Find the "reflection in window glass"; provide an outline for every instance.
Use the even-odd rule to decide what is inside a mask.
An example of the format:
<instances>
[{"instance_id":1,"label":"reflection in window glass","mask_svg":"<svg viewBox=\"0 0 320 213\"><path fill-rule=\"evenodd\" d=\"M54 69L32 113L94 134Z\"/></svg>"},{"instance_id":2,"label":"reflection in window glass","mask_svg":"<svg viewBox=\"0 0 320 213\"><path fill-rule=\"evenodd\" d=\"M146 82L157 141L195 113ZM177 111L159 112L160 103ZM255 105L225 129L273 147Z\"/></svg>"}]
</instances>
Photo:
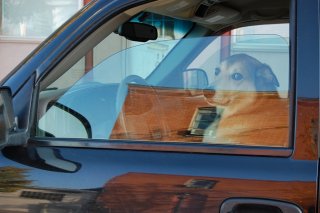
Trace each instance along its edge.
<instances>
[{"instance_id":1,"label":"reflection in window glass","mask_svg":"<svg viewBox=\"0 0 320 213\"><path fill-rule=\"evenodd\" d=\"M92 139L143 141L219 144L283 147L288 147L289 109L288 83L289 75L289 46L279 35L242 35L242 36L181 38L181 39L152 42L129 47L104 58L79 80L68 88L44 90L40 93L39 102L44 104L48 100L70 109L85 118L88 124L84 129L89 126L92 131ZM52 122L50 115L50 110L44 110L43 104L39 104L39 113L38 136L49 133L55 137L61 136L60 130L51 126L43 126L44 123ZM232 45L229 57L221 58L222 46L220 41L225 39L232 41L245 41L252 45L248 48ZM283 41L280 48L264 48L266 44L260 45L261 40L266 42L273 41ZM157 66L148 66L149 61L155 62L162 53L164 46L174 47L163 58L159 58ZM61 120L49 124L54 126L73 121L66 116L60 116ZM62 136L73 138L79 133L74 133L70 132ZM58 80L63 83L63 78ZM147 51L147 55L141 54Z\"/></svg>"},{"instance_id":2,"label":"reflection in window glass","mask_svg":"<svg viewBox=\"0 0 320 213\"><path fill-rule=\"evenodd\" d=\"M285 23L283 24L270 24L255 26L251 26L239 28L236 29L231 31L231 35L239 36L244 35L268 35L273 34L279 36L279 38L285 39L288 43L289 41L289 24ZM267 45L268 43L266 42L265 44ZM272 43L270 44L269 42L269 45L272 45Z\"/></svg>"}]
</instances>

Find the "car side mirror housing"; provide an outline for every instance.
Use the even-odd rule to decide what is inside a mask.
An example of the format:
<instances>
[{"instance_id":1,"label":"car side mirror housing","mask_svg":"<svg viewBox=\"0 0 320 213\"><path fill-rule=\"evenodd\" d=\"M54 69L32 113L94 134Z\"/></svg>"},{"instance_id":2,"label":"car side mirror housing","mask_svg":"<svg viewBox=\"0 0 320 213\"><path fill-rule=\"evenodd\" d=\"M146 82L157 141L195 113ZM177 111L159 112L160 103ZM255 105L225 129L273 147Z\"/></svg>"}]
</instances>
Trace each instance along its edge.
<instances>
[{"instance_id":1,"label":"car side mirror housing","mask_svg":"<svg viewBox=\"0 0 320 213\"><path fill-rule=\"evenodd\" d=\"M130 22L126 22L120 26L116 32L117 33L121 36L123 36L127 39L132 41L145 42L151 40L156 40L158 36L156 27L154 27L154 26L142 23Z\"/></svg>"},{"instance_id":2,"label":"car side mirror housing","mask_svg":"<svg viewBox=\"0 0 320 213\"><path fill-rule=\"evenodd\" d=\"M203 89L207 87L208 87L208 78L206 72L203 70L198 68L194 68L192 69L188 69L183 72L183 80L184 88L187 89Z\"/></svg>"},{"instance_id":3,"label":"car side mirror housing","mask_svg":"<svg viewBox=\"0 0 320 213\"><path fill-rule=\"evenodd\" d=\"M12 101L12 97L10 88L5 87L1 87L3 88L0 88L0 148L4 147L7 144L9 136L9 132L11 132L15 127L14 121L14 117Z\"/></svg>"},{"instance_id":4,"label":"car side mirror housing","mask_svg":"<svg viewBox=\"0 0 320 213\"><path fill-rule=\"evenodd\" d=\"M17 123L16 125L13 107L12 96L10 88L6 87L0 87L0 149L4 148L5 146L12 145L20 145L25 143L26 141L26 135L25 131L18 130Z\"/></svg>"}]
</instances>

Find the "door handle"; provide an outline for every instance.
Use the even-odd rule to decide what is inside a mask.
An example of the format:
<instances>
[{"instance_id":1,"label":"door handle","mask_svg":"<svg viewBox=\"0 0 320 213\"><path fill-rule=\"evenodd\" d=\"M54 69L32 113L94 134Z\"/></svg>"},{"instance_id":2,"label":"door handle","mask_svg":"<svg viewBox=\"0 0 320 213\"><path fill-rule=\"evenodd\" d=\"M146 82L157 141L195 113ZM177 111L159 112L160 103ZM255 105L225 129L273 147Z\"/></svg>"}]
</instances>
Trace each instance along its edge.
<instances>
[{"instance_id":1,"label":"door handle","mask_svg":"<svg viewBox=\"0 0 320 213\"><path fill-rule=\"evenodd\" d=\"M220 209L220 213L302 213L302 211L299 207L295 205L290 203L272 200L265 199L245 198L230 198L232 199L228 199L223 202Z\"/></svg>"}]
</instances>

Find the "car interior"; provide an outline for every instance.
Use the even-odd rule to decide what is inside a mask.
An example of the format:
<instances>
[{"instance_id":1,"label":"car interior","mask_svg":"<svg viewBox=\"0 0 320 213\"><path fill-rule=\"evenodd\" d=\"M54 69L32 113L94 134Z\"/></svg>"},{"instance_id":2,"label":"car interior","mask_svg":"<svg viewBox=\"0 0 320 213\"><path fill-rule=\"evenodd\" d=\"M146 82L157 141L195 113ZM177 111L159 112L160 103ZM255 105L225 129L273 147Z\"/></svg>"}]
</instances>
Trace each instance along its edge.
<instances>
[{"instance_id":1,"label":"car interior","mask_svg":"<svg viewBox=\"0 0 320 213\"><path fill-rule=\"evenodd\" d=\"M246 0L242 1L230 0L212 0L196 1L188 0L184 1L168 1L165 3L158 6L154 6L146 10L179 19L186 19L212 30L214 34L226 31L230 29L254 24L258 22L259 24L266 23L271 23L288 22L290 14L289 13L289 7L290 1L268 1Z\"/></svg>"},{"instance_id":2,"label":"car interior","mask_svg":"<svg viewBox=\"0 0 320 213\"><path fill-rule=\"evenodd\" d=\"M289 83L277 82L281 74L289 82L289 27L287 32L287 38L277 35L277 40L271 35L267 37L256 32L243 30L243 27L290 23L290 1L224 0L158 0L125 11L104 24L91 34L71 52L46 76L39 81L40 92L38 103L36 137L87 138L113 140L176 142L283 147L289 146L288 141L289 111ZM252 92L252 84L241 90L241 94L235 98L235 106L229 107L224 103L219 106L209 101L218 93L217 85L211 82L212 75L218 80L221 70L228 69L236 62L225 62L232 54L246 54L253 63L265 65L264 59L273 61L265 55L274 55L275 52L285 58L286 71L277 71L271 64L258 75L264 75L277 86L287 85L277 90ZM130 61L132 67L146 65L149 58L142 55L149 51L156 51L155 58L150 59L155 65L147 73L131 71L117 77L120 69ZM214 52L216 65L207 69L209 65L197 66L203 60L209 61L209 56L204 55L213 48L217 48ZM100 61L88 70L84 70L86 56L89 51L94 51L94 60ZM231 93L235 97L236 88L224 85L219 96ZM102 44L111 37L113 42L118 42L121 47L109 52L110 44ZM230 76L237 82L244 81L242 74L236 73ZM281 38L284 43L272 43L272 48L264 48L269 41L274 42ZM130 56L123 66L117 60L122 60L124 53ZM261 119L267 122L262 126L251 125ZM256 102L265 107L248 110ZM67 126L60 127L60 121L65 121ZM99 58L100 45L104 55ZM219 39L219 48L213 45ZM272 69L276 74L265 71ZM81 72L75 67L82 66ZM82 117L71 118L76 114ZM271 119L261 117L265 114ZM266 52L261 51L262 45ZM160 20L170 20L165 23ZM254 60L257 55L260 60ZM263 134L265 140L260 140ZM259 47L260 42L265 42ZM84 128L86 134L82 134ZM234 42L235 46L230 47ZM238 37L232 35L236 33Z\"/></svg>"}]
</instances>

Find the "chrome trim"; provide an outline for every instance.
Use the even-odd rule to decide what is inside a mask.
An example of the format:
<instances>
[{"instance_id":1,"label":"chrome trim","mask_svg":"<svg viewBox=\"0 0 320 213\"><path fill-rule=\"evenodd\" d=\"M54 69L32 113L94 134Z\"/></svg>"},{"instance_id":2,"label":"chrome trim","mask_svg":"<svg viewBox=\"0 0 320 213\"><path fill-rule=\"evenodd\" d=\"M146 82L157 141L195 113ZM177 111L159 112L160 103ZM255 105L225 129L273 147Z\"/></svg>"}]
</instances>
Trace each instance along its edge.
<instances>
[{"instance_id":1,"label":"chrome trim","mask_svg":"<svg viewBox=\"0 0 320 213\"><path fill-rule=\"evenodd\" d=\"M69 139L67 138L63 139L49 138L38 137L34 138L30 138L28 142L32 145L39 146L62 147L78 148L101 149L135 150L146 151L182 152L195 153L218 154L241 155L270 156L279 157L290 157L294 151L290 148L274 147L262 147L244 146L228 145L224 145L216 144L218 145L206 144L193 143L169 142L161 142L139 141L106 140L100 139Z\"/></svg>"},{"instance_id":2,"label":"chrome trim","mask_svg":"<svg viewBox=\"0 0 320 213\"><path fill-rule=\"evenodd\" d=\"M236 206L243 205L243 204L248 205L258 205L276 207L283 213L302 213L302 210L297 206L293 204L285 202L272 200L266 199L245 198L244 198L231 198L223 202L220 209L220 213L226 213L233 212Z\"/></svg>"}]
</instances>

